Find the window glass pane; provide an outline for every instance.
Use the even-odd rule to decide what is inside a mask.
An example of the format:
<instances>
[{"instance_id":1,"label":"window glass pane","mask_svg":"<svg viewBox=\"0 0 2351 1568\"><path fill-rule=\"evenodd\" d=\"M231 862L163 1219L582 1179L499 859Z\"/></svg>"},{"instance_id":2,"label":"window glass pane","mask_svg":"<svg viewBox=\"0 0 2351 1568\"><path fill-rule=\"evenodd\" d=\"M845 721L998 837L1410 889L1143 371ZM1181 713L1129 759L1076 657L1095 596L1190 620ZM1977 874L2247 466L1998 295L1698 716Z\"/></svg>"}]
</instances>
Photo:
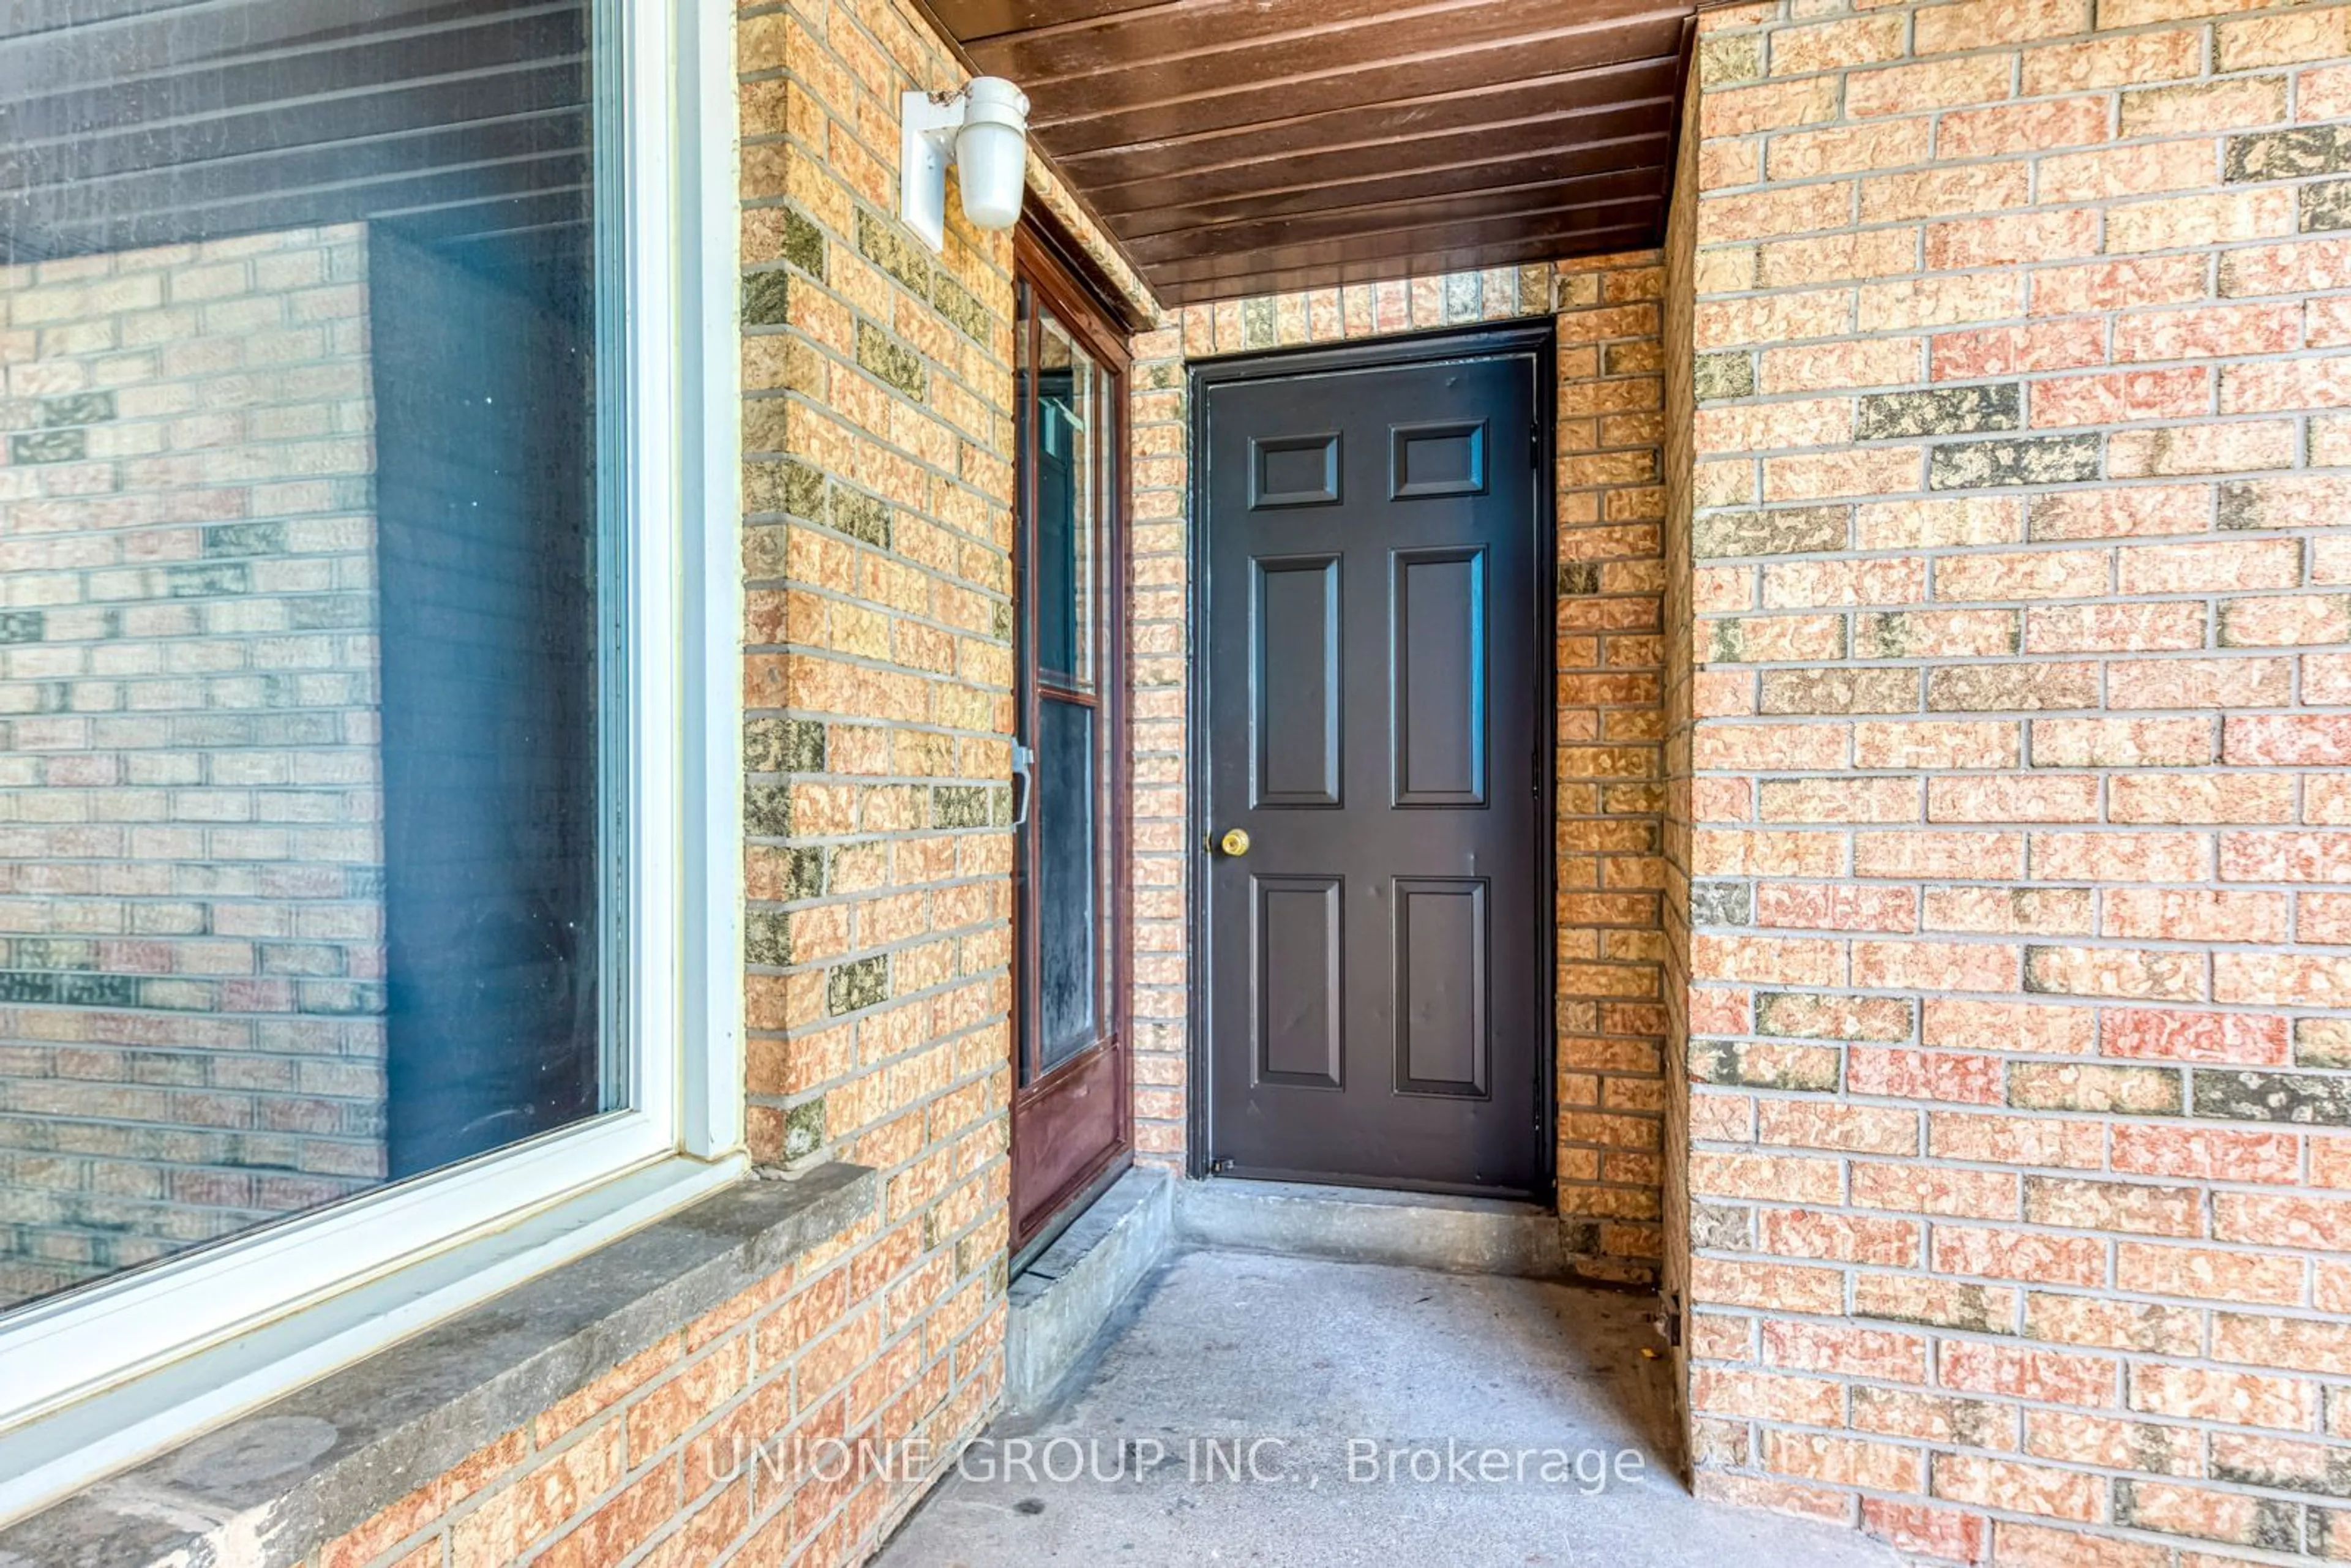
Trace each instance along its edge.
<instances>
[{"instance_id":1,"label":"window glass pane","mask_svg":"<svg viewBox=\"0 0 2351 1568\"><path fill-rule=\"evenodd\" d=\"M1038 382L1035 559L1031 577L1037 600L1037 663L1040 672L1081 689L1092 689L1098 481L1095 460L1099 371L1055 319L1040 314Z\"/></svg>"},{"instance_id":2,"label":"window glass pane","mask_svg":"<svg viewBox=\"0 0 2351 1568\"><path fill-rule=\"evenodd\" d=\"M1097 920L1095 714L1091 707L1046 696L1040 701L1036 764L1037 789L1033 824L1039 845L1038 891L1040 997L1038 1040L1041 1068L1049 1069L1095 1042L1098 1031L1100 932Z\"/></svg>"},{"instance_id":3,"label":"window glass pane","mask_svg":"<svg viewBox=\"0 0 2351 1568\"><path fill-rule=\"evenodd\" d=\"M599 841L603 543L598 504L598 307L589 6L540 0L14 0L0 8L0 1308L102 1277L572 1122L620 1102L604 995L610 843Z\"/></svg>"}]
</instances>

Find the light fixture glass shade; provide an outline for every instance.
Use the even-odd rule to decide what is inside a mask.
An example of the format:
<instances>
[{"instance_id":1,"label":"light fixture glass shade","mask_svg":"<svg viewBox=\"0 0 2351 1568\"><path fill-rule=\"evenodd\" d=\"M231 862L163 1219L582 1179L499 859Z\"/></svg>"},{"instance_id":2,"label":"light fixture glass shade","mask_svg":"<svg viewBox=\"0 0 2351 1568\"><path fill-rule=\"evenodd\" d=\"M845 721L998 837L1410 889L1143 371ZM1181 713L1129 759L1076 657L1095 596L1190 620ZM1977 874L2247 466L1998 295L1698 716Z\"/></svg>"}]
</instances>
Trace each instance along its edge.
<instances>
[{"instance_id":1,"label":"light fixture glass shade","mask_svg":"<svg viewBox=\"0 0 2351 1568\"><path fill-rule=\"evenodd\" d=\"M965 121L956 139L956 160L964 214L974 225L984 230L1009 230L1019 221L1025 184L1027 98L1012 83L998 78L983 78L970 83Z\"/></svg>"}]
</instances>

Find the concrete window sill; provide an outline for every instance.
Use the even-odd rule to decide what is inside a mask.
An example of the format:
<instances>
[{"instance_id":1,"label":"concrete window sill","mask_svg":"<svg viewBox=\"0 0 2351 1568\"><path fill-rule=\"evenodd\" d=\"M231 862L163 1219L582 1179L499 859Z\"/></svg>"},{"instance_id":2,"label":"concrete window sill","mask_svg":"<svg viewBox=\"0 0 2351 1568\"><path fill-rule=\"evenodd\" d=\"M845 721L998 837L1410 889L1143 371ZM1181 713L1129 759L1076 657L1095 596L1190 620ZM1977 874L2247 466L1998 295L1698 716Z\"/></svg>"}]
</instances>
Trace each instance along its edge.
<instances>
[{"instance_id":1,"label":"concrete window sill","mask_svg":"<svg viewBox=\"0 0 2351 1568\"><path fill-rule=\"evenodd\" d=\"M787 1181L747 1180L726 1187L1 1530L0 1562L15 1568L235 1562L242 1568L289 1568L321 1543L358 1526L562 1398L788 1267L795 1259L879 1207L881 1177L866 1167L833 1163Z\"/></svg>"}]
</instances>

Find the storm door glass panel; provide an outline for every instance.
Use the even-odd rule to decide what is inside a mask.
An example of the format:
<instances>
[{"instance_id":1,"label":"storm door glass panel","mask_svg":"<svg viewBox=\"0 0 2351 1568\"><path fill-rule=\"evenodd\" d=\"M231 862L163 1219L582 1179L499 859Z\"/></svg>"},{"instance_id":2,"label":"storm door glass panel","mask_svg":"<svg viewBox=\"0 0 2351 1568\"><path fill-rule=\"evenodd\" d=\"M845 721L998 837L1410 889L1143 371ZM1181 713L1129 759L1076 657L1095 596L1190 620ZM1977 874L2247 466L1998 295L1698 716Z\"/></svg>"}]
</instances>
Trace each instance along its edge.
<instances>
[{"instance_id":1,"label":"storm door glass panel","mask_svg":"<svg viewBox=\"0 0 2351 1568\"><path fill-rule=\"evenodd\" d=\"M573 1124L626 1103L612 1027L615 841L604 693L616 684L614 464L599 455L622 411L615 238L601 0L5 0L0 10L0 1308L43 1297Z\"/></svg>"},{"instance_id":2,"label":"storm door glass panel","mask_svg":"<svg viewBox=\"0 0 2351 1568\"><path fill-rule=\"evenodd\" d=\"M1039 844L1039 1043L1042 1067L1049 1070L1095 1041L1099 1030L1101 922L1098 901L1097 788L1095 709L1047 695L1040 700L1036 766L1035 831Z\"/></svg>"},{"instance_id":3,"label":"storm door glass panel","mask_svg":"<svg viewBox=\"0 0 2351 1568\"><path fill-rule=\"evenodd\" d=\"M1099 1042L1103 1036L1108 968L1106 909L1109 863L1103 829L1108 768L1098 671L1105 499L1108 474L1107 375L1025 284L1018 362L1022 469L1024 627L1023 749L1027 768L1023 853L1028 1004L1023 1017L1023 1082L1040 1076Z\"/></svg>"},{"instance_id":4,"label":"storm door glass panel","mask_svg":"<svg viewBox=\"0 0 2351 1568\"><path fill-rule=\"evenodd\" d=\"M1037 598L1037 665L1041 679L1084 692L1092 688L1096 584L1093 578L1097 548L1097 369L1049 311L1040 313L1037 412L1035 584Z\"/></svg>"}]
</instances>

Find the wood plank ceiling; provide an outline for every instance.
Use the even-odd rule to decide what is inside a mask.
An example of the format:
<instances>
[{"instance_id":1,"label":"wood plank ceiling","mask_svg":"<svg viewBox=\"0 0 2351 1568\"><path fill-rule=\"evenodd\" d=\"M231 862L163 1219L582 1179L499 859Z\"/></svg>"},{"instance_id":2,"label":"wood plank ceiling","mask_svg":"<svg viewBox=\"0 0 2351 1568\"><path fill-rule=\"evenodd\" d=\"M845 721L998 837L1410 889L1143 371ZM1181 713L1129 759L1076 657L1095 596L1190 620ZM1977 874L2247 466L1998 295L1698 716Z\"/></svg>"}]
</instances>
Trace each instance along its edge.
<instances>
[{"instance_id":1,"label":"wood plank ceiling","mask_svg":"<svg viewBox=\"0 0 2351 1568\"><path fill-rule=\"evenodd\" d=\"M981 70L1011 78L1032 97L1031 133L1116 235L1166 304L1237 295L1593 254L1658 243L1692 0L928 0Z\"/></svg>"}]
</instances>

